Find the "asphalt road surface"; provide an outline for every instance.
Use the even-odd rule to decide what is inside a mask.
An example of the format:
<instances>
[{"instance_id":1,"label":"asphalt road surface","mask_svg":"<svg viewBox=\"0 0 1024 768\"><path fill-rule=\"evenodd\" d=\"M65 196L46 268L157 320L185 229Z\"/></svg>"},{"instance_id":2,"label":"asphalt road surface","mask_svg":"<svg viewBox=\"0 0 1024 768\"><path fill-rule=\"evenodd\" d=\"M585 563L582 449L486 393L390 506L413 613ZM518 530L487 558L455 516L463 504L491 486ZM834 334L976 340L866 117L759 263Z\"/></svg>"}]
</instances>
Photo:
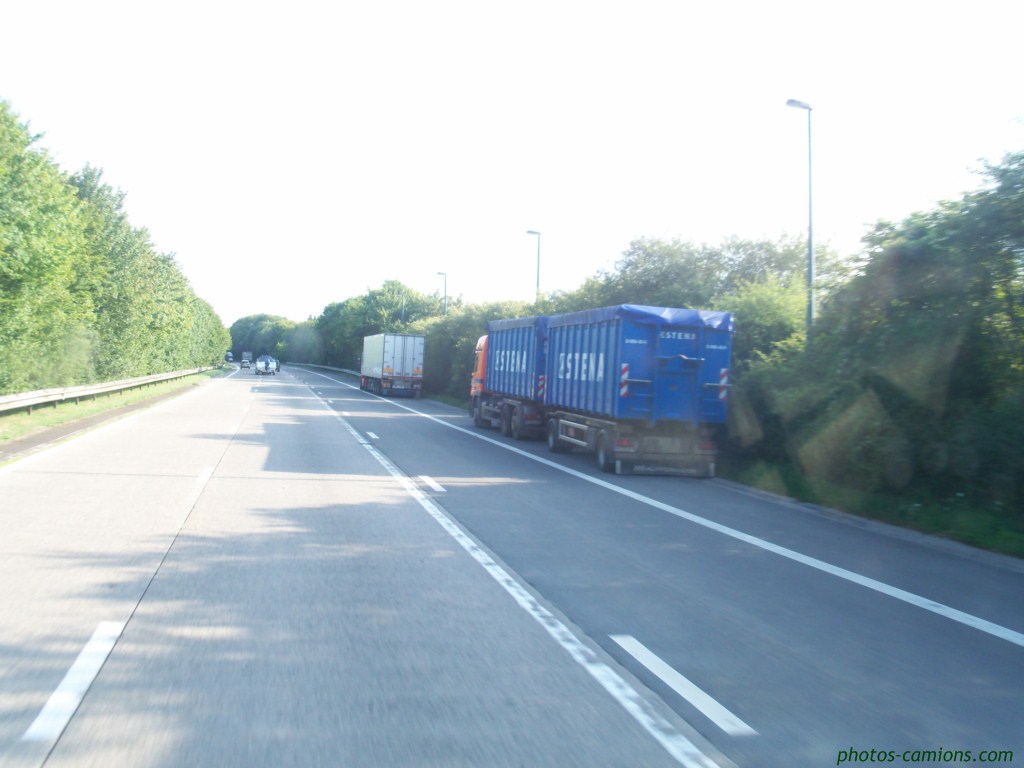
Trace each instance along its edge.
<instances>
[{"instance_id":1,"label":"asphalt road surface","mask_svg":"<svg viewBox=\"0 0 1024 768\"><path fill-rule=\"evenodd\" d=\"M946 765L1024 759L1024 575L1020 562L775 499L723 481L601 475L590 455L551 455L542 443L520 442L472 427L468 415L425 400L386 400L361 392L342 373L290 367L274 378L240 373L0 468L0 766L823 766L877 762Z\"/></svg>"}]
</instances>

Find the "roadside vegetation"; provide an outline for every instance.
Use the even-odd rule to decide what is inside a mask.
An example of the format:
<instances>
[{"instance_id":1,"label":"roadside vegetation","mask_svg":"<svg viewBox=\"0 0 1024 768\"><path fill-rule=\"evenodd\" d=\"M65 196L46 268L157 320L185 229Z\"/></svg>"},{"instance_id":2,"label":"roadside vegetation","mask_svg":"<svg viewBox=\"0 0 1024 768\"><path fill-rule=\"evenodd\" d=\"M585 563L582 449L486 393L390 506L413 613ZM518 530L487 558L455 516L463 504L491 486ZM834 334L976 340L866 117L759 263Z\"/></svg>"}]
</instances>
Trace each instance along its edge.
<instances>
[{"instance_id":1,"label":"roadside vegetation","mask_svg":"<svg viewBox=\"0 0 1024 768\"><path fill-rule=\"evenodd\" d=\"M490 319L554 313L625 303L727 310L735 314L730 425L719 472L726 477L799 499L1024 557L1024 152L988 169L982 188L896 223L880 222L865 236L865 253L848 259L826 247L816 246L816 321L809 344L806 335L806 240L730 241L717 245L643 239L632 242L613 270L594 275L576 290L543 296L536 302L469 304L450 299L446 317L439 295L424 296L395 281L326 307L319 317L301 323L265 316L242 318L231 329L234 351L261 349L286 360L358 369L362 336L387 331L426 335L425 390L453 404L466 404L475 343Z\"/></svg>"},{"instance_id":2,"label":"roadside vegetation","mask_svg":"<svg viewBox=\"0 0 1024 768\"><path fill-rule=\"evenodd\" d=\"M196 296L172 255L156 252L145 229L132 228L122 208L123 194L102 183L100 170L88 167L76 174L64 174L35 143L35 139L17 119L6 102L0 101L0 394L109 381L221 363L230 337L210 305Z\"/></svg>"},{"instance_id":3,"label":"roadside vegetation","mask_svg":"<svg viewBox=\"0 0 1024 768\"><path fill-rule=\"evenodd\" d=\"M421 294L396 281L326 306L318 317L302 322L264 315L241 318L227 331L208 303L196 296L171 254L156 253L147 231L131 226L122 208L123 194L105 185L97 168L68 175L56 167L5 103L0 100L0 394L120 379L179 369L219 365L226 349L272 355L286 361L357 369L363 336L386 331L426 335L426 391L453 404L466 404L475 345L488 320L577 310L626 303L733 311L735 316L730 423L724 442L720 473L788 496L927 531L1024 557L1024 152L987 169L981 188L898 222L879 222L865 237L866 250L854 259L817 246L817 319L809 340L804 332L806 241L796 237L770 241L729 240L717 245L647 239L632 241L613 269L595 274L575 290L548 294L533 302L466 303L449 298L447 316L440 296Z\"/></svg>"}]
</instances>

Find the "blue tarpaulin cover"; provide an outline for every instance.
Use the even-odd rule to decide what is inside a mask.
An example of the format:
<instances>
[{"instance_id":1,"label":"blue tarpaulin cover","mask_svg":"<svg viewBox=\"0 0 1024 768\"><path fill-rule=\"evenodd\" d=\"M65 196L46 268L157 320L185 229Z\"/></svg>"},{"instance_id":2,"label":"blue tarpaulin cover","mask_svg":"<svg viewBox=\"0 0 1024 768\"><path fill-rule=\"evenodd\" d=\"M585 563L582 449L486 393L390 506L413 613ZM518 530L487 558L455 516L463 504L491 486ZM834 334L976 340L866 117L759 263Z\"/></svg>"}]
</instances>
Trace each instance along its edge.
<instances>
[{"instance_id":1,"label":"blue tarpaulin cover","mask_svg":"<svg viewBox=\"0 0 1024 768\"><path fill-rule=\"evenodd\" d=\"M639 323L646 323L702 327L729 331L733 331L733 314L728 312L660 307L630 304L623 304L559 315L548 318L549 327L595 323L615 319L627 319Z\"/></svg>"}]
</instances>

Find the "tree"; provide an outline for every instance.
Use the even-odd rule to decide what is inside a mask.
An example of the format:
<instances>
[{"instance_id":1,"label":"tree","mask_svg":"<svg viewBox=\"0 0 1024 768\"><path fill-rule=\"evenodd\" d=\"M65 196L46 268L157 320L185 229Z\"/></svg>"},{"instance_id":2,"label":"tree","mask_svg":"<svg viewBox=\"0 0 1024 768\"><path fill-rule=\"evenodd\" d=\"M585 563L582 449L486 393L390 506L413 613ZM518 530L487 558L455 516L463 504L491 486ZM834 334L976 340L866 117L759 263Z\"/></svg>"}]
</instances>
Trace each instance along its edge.
<instances>
[{"instance_id":1,"label":"tree","mask_svg":"<svg viewBox=\"0 0 1024 768\"><path fill-rule=\"evenodd\" d=\"M324 360L337 367L358 369L362 350L363 337L385 332L394 333L406 333L417 322L442 313L443 309L436 296L427 296L410 289L399 281L388 280L378 289L371 289L364 295L328 305L314 323L322 345ZM458 307L460 302L449 302L449 312Z\"/></svg>"},{"instance_id":2,"label":"tree","mask_svg":"<svg viewBox=\"0 0 1024 768\"><path fill-rule=\"evenodd\" d=\"M288 337L295 327L295 322L279 316L260 314L241 318L232 324L230 331L231 347L236 357L240 358L243 352L252 352L255 356L270 355L279 358L285 357Z\"/></svg>"},{"instance_id":3,"label":"tree","mask_svg":"<svg viewBox=\"0 0 1024 768\"><path fill-rule=\"evenodd\" d=\"M88 255L76 197L45 153L32 147L35 140L18 122L6 102L0 102L0 393L69 384L95 377L92 356L94 310L88 283L80 278L87 269Z\"/></svg>"},{"instance_id":4,"label":"tree","mask_svg":"<svg viewBox=\"0 0 1024 768\"><path fill-rule=\"evenodd\" d=\"M448 317L435 317L420 321L411 326L410 331L425 335L424 386L427 391L462 400L468 400L470 378L475 362L475 349L479 337L486 333L486 323L490 320L529 316L533 307L522 302L499 302L495 303L450 307Z\"/></svg>"},{"instance_id":5,"label":"tree","mask_svg":"<svg viewBox=\"0 0 1024 768\"><path fill-rule=\"evenodd\" d=\"M1024 155L1013 155L989 172L988 186L957 201L943 202L932 211L915 213L899 224L881 221L867 237L868 255L858 274L829 296L818 319L813 347L773 358L739 386L738 398L750 404L749 434L760 433L761 439L752 442L772 452L784 445L786 457L801 468L805 476L868 490L885 488L940 497L969 489L981 501L1019 502L1024 490L1024 429L1024 323L1021 316L1024 276Z\"/></svg>"},{"instance_id":6,"label":"tree","mask_svg":"<svg viewBox=\"0 0 1024 768\"><path fill-rule=\"evenodd\" d=\"M544 310L549 313L573 311L625 303L731 311L737 315L737 330L734 340L733 369L741 373L780 343L799 333L801 338L805 315L806 243L798 239L782 239L777 242L731 238L720 245L695 244L674 240L639 239L632 242L612 271L599 273L588 280L576 291L552 295ZM852 266L826 246L818 246L817 253L820 269L816 285L826 295L848 278Z\"/></svg>"},{"instance_id":7,"label":"tree","mask_svg":"<svg viewBox=\"0 0 1024 768\"><path fill-rule=\"evenodd\" d=\"M103 183L101 170L88 167L68 178L80 201L84 232L90 257L90 282L95 304L97 341L94 353L97 377L109 380L145 375L153 371L153 351L148 326L159 298L153 293L151 282L152 261L155 257L145 232L132 228L122 207L125 195Z\"/></svg>"},{"instance_id":8,"label":"tree","mask_svg":"<svg viewBox=\"0 0 1024 768\"><path fill-rule=\"evenodd\" d=\"M315 320L307 320L290 329L286 334L284 344L285 350L281 357L289 362L306 363L321 363L323 354L323 344L317 331Z\"/></svg>"},{"instance_id":9,"label":"tree","mask_svg":"<svg viewBox=\"0 0 1024 768\"><path fill-rule=\"evenodd\" d=\"M805 330L806 289L803 279L791 277L785 282L779 276L771 275L764 280L741 283L730 293L717 300L716 305L723 310L733 312L735 320L735 329L732 346L734 375L741 375L754 364L765 359L781 343L803 338Z\"/></svg>"},{"instance_id":10,"label":"tree","mask_svg":"<svg viewBox=\"0 0 1024 768\"><path fill-rule=\"evenodd\" d=\"M0 101L0 391L9 392L113 379L209 364L220 359L226 345L226 332L210 306L197 298L171 255L156 254L145 230L132 229L122 209L124 195L102 183L100 171L90 168L66 178L35 143L4 102Z\"/></svg>"}]
</instances>

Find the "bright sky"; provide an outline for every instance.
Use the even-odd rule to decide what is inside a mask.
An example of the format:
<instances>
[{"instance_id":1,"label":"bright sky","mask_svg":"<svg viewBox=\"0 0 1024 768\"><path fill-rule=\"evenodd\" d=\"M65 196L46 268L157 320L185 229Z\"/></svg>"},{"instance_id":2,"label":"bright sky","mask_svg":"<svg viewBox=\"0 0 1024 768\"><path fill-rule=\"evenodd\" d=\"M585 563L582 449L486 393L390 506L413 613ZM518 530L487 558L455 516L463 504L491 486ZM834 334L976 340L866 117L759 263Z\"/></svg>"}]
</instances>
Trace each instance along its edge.
<instances>
[{"instance_id":1,"label":"bright sky","mask_svg":"<svg viewBox=\"0 0 1024 768\"><path fill-rule=\"evenodd\" d=\"M76 171L87 163L103 169L105 182L124 191L131 223L148 229L158 250L173 253L198 294L211 303L227 326L245 314L268 313L299 320L393 278L427 294L444 289L469 301L534 297L537 241L527 230L541 231L541 290L572 289L598 269L611 267L633 238L654 237L718 243L730 235L751 238L804 234L807 226L807 112L785 107L791 97L813 105L814 239L852 253L873 221L897 219L979 187L982 164L1024 149L1024 112L1019 35L1024 26L1024 4L1010 0L828 1L577 0L332 2L42 0L4 5L0 92L64 171Z\"/></svg>"}]
</instances>

